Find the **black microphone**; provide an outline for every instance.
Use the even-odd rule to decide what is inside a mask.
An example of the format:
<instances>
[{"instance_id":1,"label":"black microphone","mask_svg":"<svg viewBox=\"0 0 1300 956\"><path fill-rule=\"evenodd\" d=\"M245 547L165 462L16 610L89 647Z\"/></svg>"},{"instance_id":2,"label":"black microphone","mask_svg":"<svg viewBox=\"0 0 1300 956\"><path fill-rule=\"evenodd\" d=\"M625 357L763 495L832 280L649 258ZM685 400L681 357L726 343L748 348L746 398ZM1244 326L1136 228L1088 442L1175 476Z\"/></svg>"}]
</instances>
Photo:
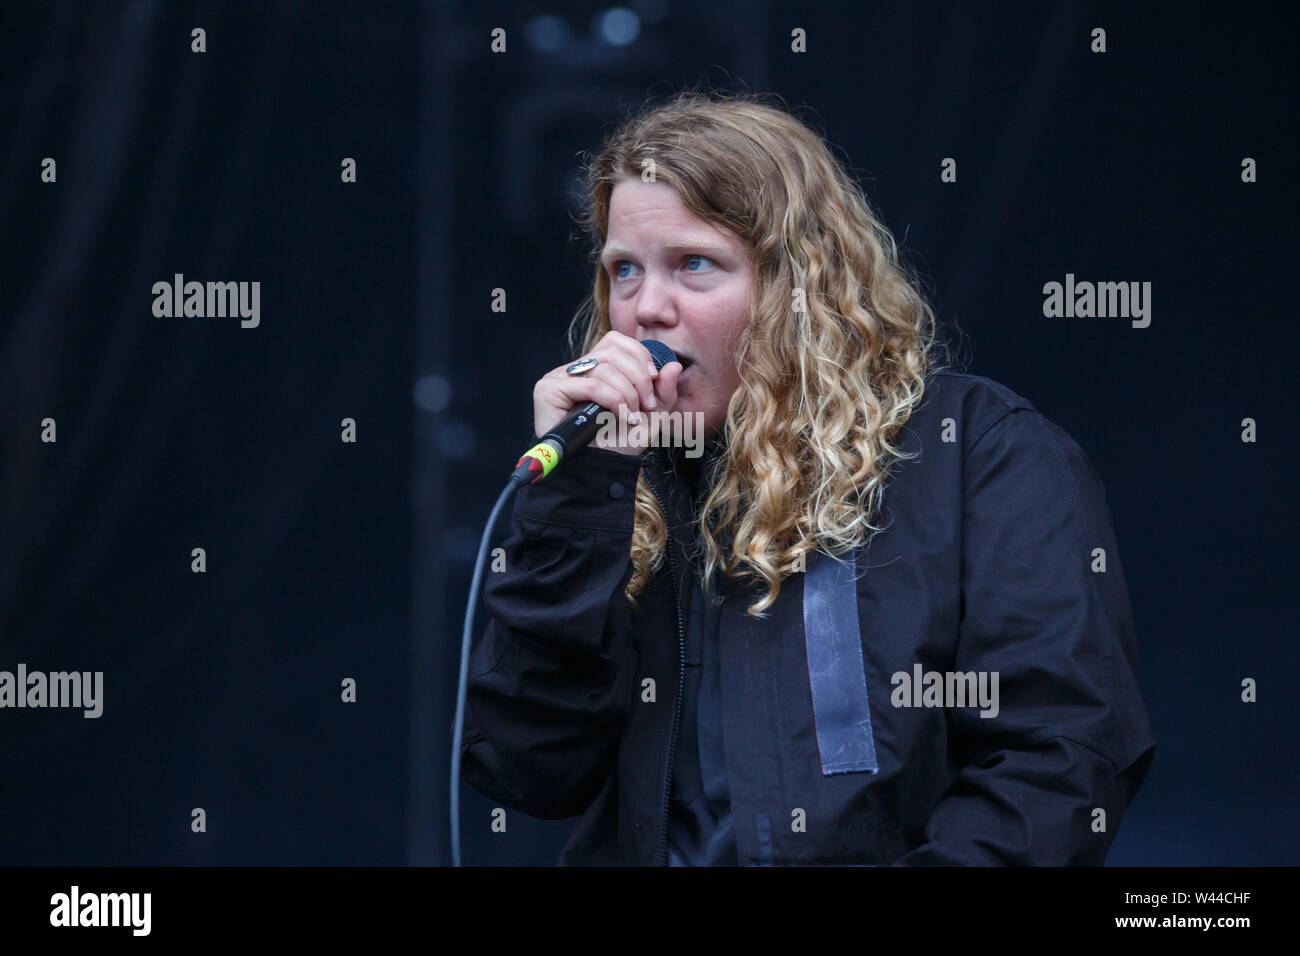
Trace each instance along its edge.
<instances>
[{"instance_id":1,"label":"black microphone","mask_svg":"<svg viewBox=\"0 0 1300 956\"><path fill-rule=\"evenodd\" d=\"M595 402L587 402L577 407L519 459L510 480L520 484L532 484L547 476L567 454L573 453L590 442L600 427L599 415L609 411ZM657 370L678 359L669 347L655 340L642 340L641 344L650 352Z\"/></svg>"}]
</instances>

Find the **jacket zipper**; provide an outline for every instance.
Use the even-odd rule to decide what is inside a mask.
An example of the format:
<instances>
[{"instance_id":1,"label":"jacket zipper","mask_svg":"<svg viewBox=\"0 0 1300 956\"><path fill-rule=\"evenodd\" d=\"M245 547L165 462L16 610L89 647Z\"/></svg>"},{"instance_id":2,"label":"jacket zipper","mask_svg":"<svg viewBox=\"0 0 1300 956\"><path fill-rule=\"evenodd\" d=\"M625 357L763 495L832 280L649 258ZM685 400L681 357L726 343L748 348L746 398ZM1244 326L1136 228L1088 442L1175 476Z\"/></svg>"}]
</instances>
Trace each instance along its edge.
<instances>
[{"instance_id":1,"label":"jacket zipper","mask_svg":"<svg viewBox=\"0 0 1300 956\"><path fill-rule=\"evenodd\" d=\"M666 771L663 801L663 811L660 830L660 858L662 866L668 866L668 851L667 846L671 788L675 759L676 746L684 683L685 654L684 645L684 632L673 540L670 529L671 516L648 468L643 468L647 481L659 504L664 518L672 588L677 621L679 653L679 675ZM644 462L652 452L647 451L641 456Z\"/></svg>"}]
</instances>

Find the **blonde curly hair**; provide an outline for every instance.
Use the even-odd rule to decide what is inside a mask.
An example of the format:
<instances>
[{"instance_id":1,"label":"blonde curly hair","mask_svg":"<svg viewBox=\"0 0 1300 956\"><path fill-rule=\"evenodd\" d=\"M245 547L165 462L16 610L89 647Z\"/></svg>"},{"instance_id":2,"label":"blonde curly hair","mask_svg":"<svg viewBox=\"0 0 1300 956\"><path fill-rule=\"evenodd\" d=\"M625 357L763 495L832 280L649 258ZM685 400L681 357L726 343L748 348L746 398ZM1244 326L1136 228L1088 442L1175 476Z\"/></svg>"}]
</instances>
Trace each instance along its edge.
<instances>
[{"instance_id":1,"label":"blonde curly hair","mask_svg":"<svg viewBox=\"0 0 1300 956\"><path fill-rule=\"evenodd\" d=\"M751 578L767 591L747 612L764 618L787 576L803 569L807 553L820 549L835 556L857 547L881 528L873 523L892 462L904 456L893 443L921 397L937 351L934 314L898 259L896 244L856 182L837 163L824 139L798 118L758 93L723 94L687 89L660 106L647 105L624 121L587 165L582 226L593 240L594 283L569 327L569 346L574 358L589 352L609 329L609 278L598 261L607 231L610 196L619 180L639 177L652 159L655 179L673 187L688 210L744 239L756 263L754 310L737 343L737 366L744 374L729 403L716 475L697 518L704 556L703 591L719 567L730 578ZM632 607L663 559L668 533L657 500L641 474L636 487L631 577L624 591Z\"/></svg>"}]
</instances>

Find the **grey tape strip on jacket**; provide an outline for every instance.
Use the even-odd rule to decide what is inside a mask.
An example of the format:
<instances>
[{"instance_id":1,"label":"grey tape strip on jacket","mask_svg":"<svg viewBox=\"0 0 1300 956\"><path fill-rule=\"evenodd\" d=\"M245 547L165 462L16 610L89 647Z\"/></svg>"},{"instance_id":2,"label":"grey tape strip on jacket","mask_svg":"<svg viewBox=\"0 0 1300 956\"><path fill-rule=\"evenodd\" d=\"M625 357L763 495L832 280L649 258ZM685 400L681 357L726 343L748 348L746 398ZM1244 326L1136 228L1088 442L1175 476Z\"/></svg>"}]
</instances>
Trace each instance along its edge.
<instances>
[{"instance_id":1,"label":"grey tape strip on jacket","mask_svg":"<svg viewBox=\"0 0 1300 956\"><path fill-rule=\"evenodd\" d=\"M873 738L863 662L857 600L854 550L836 559L820 551L812 554L804 578L803 610L806 651L819 750L823 775L878 770Z\"/></svg>"}]
</instances>

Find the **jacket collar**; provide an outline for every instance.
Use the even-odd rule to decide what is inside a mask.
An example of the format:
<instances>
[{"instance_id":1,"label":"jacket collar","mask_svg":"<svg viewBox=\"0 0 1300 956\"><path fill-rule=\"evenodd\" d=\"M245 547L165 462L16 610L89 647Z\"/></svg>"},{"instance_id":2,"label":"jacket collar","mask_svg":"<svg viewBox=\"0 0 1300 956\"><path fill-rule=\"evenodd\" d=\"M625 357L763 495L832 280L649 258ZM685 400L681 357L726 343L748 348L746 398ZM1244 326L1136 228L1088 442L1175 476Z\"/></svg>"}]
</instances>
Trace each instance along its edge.
<instances>
[{"instance_id":1,"label":"jacket collar","mask_svg":"<svg viewBox=\"0 0 1300 956\"><path fill-rule=\"evenodd\" d=\"M693 458L687 454L695 449L651 447L640 455L643 467L653 479L656 486L665 497L676 496L679 491L688 512L693 512L692 491L685 469L698 470L699 482L706 481L725 449L725 436L722 432L705 442L699 454Z\"/></svg>"},{"instance_id":2,"label":"jacket collar","mask_svg":"<svg viewBox=\"0 0 1300 956\"><path fill-rule=\"evenodd\" d=\"M685 469L697 469L701 482L705 481L725 449L724 435L720 435L706 442L700 455L693 459L688 459L685 453L691 449L649 448L642 456L642 467L662 498L671 545L682 567L689 565L696 540L697 499L693 495L700 487L693 489L686 473Z\"/></svg>"}]
</instances>

